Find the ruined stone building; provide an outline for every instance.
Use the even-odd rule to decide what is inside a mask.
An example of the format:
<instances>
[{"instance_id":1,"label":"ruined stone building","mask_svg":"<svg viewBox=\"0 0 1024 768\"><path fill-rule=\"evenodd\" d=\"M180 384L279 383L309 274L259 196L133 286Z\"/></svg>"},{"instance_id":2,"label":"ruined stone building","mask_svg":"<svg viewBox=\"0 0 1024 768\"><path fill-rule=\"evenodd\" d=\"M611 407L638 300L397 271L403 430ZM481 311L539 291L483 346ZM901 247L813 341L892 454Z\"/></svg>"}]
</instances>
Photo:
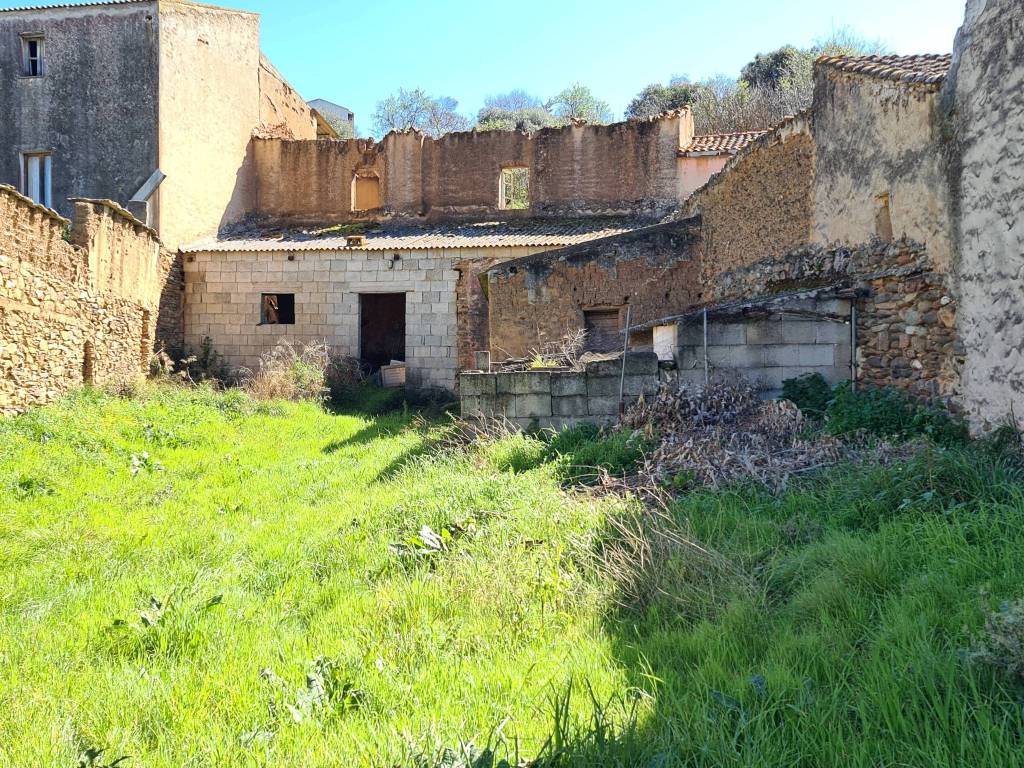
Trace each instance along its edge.
<instances>
[{"instance_id":1,"label":"ruined stone building","mask_svg":"<svg viewBox=\"0 0 1024 768\"><path fill-rule=\"evenodd\" d=\"M313 112L261 53L259 15L180 0L111 0L80 4L0 10L0 152L0 180L67 217L71 212L70 197L116 200L158 231L165 244L173 247L213 233L248 209L251 186L250 140L255 129L297 138L316 138Z\"/></svg>"},{"instance_id":2,"label":"ruined stone building","mask_svg":"<svg viewBox=\"0 0 1024 768\"><path fill-rule=\"evenodd\" d=\"M159 236L174 266L150 270L165 277L159 295L158 343L195 348L207 340L234 367L251 367L280 340L321 341L372 366L405 360L411 386L458 388L458 371L477 367L477 351L499 360L526 356L582 328L594 350L630 345L658 352L680 382L698 385L721 373L755 378L771 391L802 372L903 387L916 395L956 402L981 421L1001 418L1020 395L1022 118L1021 5L1010 0L972 0L953 56L834 57L817 62L813 107L768 131L697 137L689 109L610 125L575 124L528 133L473 130L433 139L411 130L372 139L334 140L325 116L305 103L259 51L259 16L177 0L111 0L71 6L0 11L0 110L12 117L0 124L0 179L19 190L17 222L28 197L55 210L30 207L35 236L18 242L51 243L74 197L116 200L138 217L131 226ZM530 399L531 414L510 414L496 387L474 379L472 409L501 411L518 419L555 418L553 396ZM0 256L24 265L48 263L4 236ZM82 381L87 355L75 336L64 367ZM0 336L22 361L35 329ZM153 317L132 319L131 340L152 337ZM0 292L0 329L12 298Z\"/></svg>"}]
</instances>

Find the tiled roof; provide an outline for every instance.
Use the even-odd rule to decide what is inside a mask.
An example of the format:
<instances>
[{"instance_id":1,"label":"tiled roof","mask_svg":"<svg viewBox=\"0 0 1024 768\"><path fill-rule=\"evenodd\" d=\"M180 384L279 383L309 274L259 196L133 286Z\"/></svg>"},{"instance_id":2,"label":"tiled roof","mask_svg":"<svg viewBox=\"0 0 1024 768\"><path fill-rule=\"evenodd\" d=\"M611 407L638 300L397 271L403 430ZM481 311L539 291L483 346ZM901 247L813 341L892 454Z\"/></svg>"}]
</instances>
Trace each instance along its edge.
<instances>
[{"instance_id":1,"label":"tiled roof","mask_svg":"<svg viewBox=\"0 0 1024 768\"><path fill-rule=\"evenodd\" d=\"M651 224L650 220L635 218L584 218L569 220L526 219L515 221L448 224L425 227L399 224L385 224L375 228L368 226L362 234L367 238L364 245L349 247L343 234L287 231L248 232L237 235L222 235L218 239L194 243L182 248L182 252L303 251L376 251L512 247L562 247L629 232Z\"/></svg>"},{"instance_id":2,"label":"tiled roof","mask_svg":"<svg viewBox=\"0 0 1024 768\"><path fill-rule=\"evenodd\" d=\"M105 6L134 4L145 2L152 2L152 0L92 0L88 2L55 3L7 8L0 8L0 13L12 12L72 8L82 7Z\"/></svg>"},{"instance_id":3,"label":"tiled roof","mask_svg":"<svg viewBox=\"0 0 1024 768\"><path fill-rule=\"evenodd\" d=\"M952 61L952 56L948 54L943 55L879 56L824 56L817 59L817 64L842 71L913 84L936 85L941 84L948 74Z\"/></svg>"},{"instance_id":4,"label":"tiled roof","mask_svg":"<svg viewBox=\"0 0 1024 768\"><path fill-rule=\"evenodd\" d=\"M699 153L704 154L708 153L719 154L734 154L759 137L764 135L768 131L750 131L746 132L715 134L699 136L694 136L689 145L680 149L681 154Z\"/></svg>"}]
</instances>

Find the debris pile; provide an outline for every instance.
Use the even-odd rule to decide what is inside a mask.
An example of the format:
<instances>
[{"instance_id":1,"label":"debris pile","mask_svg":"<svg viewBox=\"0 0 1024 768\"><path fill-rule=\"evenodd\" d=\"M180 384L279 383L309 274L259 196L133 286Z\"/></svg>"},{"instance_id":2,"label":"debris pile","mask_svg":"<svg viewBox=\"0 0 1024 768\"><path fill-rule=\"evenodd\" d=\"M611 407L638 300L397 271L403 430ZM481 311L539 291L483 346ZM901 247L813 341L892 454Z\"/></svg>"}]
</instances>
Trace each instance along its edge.
<instances>
[{"instance_id":1,"label":"debris pile","mask_svg":"<svg viewBox=\"0 0 1024 768\"><path fill-rule=\"evenodd\" d=\"M789 401L761 399L754 387L733 383L716 383L697 393L666 386L650 401L641 400L625 414L620 427L638 432L656 443L656 449L646 457L641 473L642 481L683 489L692 486L719 487L744 479L756 480L774 491L783 490L792 476L836 463L842 455L842 444L837 438L807 429L808 424L798 408Z\"/></svg>"}]
</instances>

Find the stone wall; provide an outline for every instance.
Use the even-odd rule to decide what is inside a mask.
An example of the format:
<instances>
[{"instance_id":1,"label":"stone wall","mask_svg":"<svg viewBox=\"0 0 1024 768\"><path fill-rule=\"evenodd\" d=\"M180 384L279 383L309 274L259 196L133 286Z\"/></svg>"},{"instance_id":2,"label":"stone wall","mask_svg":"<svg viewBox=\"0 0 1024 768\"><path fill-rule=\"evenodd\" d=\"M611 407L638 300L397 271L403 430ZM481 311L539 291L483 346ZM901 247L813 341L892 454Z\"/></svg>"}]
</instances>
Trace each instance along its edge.
<instances>
[{"instance_id":1,"label":"stone wall","mask_svg":"<svg viewBox=\"0 0 1024 768\"><path fill-rule=\"evenodd\" d=\"M0 187L0 414L10 414L51 401L83 383L114 384L138 379L147 368L157 322L161 254L158 242L149 229L109 202L76 200L76 225L5 187Z\"/></svg>"},{"instance_id":2,"label":"stone wall","mask_svg":"<svg viewBox=\"0 0 1024 768\"><path fill-rule=\"evenodd\" d=\"M700 262L693 221L678 221L501 264L488 272L490 348L494 360L522 357L560 339L567 333L584 328L586 310L632 307L630 323L635 326L672 314L700 302L699 268Z\"/></svg>"},{"instance_id":3,"label":"stone wall","mask_svg":"<svg viewBox=\"0 0 1024 768\"><path fill-rule=\"evenodd\" d=\"M516 373L465 373L460 376L459 386L462 417L467 418L503 418L521 428L549 428L560 429L580 423L608 424L616 420L620 411L620 386L623 393L622 401L627 408L643 396L651 397L659 389L659 370L657 357L651 352L626 355L624 378L622 358L589 362L583 371L535 371Z\"/></svg>"},{"instance_id":4,"label":"stone wall","mask_svg":"<svg viewBox=\"0 0 1024 768\"><path fill-rule=\"evenodd\" d=\"M530 210L500 211L506 217L624 214L664 215L679 206L679 147L692 138L693 122L688 110L655 119L630 121L606 126L579 125L541 130L532 134L496 131L452 133L435 140L413 131L390 133L379 143L363 139L312 142L269 139L254 142L253 153L257 184L251 212L257 216L298 221L342 222L366 217L352 208L352 182L357 173L376 175L380 179L382 215L422 215L430 218L491 216L499 213L499 180L504 167L521 166L530 170Z\"/></svg>"},{"instance_id":5,"label":"stone wall","mask_svg":"<svg viewBox=\"0 0 1024 768\"><path fill-rule=\"evenodd\" d=\"M703 283L712 286L718 273L735 269L765 258L779 257L809 242L812 223L812 185L815 150L808 118L803 116L790 119L774 131L756 140L745 148L717 175L691 198L685 207L687 215L700 215L702 221L701 234L704 260Z\"/></svg>"},{"instance_id":6,"label":"stone wall","mask_svg":"<svg viewBox=\"0 0 1024 768\"><path fill-rule=\"evenodd\" d=\"M957 204L955 215L960 327L965 357L962 398L966 409L978 426L1003 422L1013 410L1019 421L1024 413L1021 403L1024 392L1024 213L1024 47L1024 6L1016 0L969 0L966 21L956 40L953 70L943 95L953 142L954 167L950 175Z\"/></svg>"},{"instance_id":7,"label":"stone wall","mask_svg":"<svg viewBox=\"0 0 1024 768\"><path fill-rule=\"evenodd\" d=\"M315 139L317 135L316 121L308 104L291 86L265 55L261 54L259 59L260 123L261 129L285 137L297 139Z\"/></svg>"}]
</instances>

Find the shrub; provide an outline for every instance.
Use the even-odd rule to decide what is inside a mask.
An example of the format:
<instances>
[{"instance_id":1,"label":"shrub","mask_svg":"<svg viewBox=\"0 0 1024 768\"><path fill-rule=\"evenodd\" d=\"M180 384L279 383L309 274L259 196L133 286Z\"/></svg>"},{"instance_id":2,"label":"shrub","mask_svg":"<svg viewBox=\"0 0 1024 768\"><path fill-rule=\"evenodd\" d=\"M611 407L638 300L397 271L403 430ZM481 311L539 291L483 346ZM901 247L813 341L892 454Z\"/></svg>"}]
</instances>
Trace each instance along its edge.
<instances>
[{"instance_id":1,"label":"shrub","mask_svg":"<svg viewBox=\"0 0 1024 768\"><path fill-rule=\"evenodd\" d=\"M880 437L907 439L919 436L928 436L940 445L952 445L964 443L968 438L968 429L962 421L953 417L945 409L920 405L902 391L889 387L879 389L869 388L855 390L848 381L836 387L833 398L826 409L827 430L834 435L848 435L861 432Z\"/></svg>"},{"instance_id":2,"label":"shrub","mask_svg":"<svg viewBox=\"0 0 1024 768\"><path fill-rule=\"evenodd\" d=\"M286 340L282 340L271 350L263 355L257 371L243 369L240 373L240 382L243 389L255 399L264 400L279 399L296 401L307 400L322 402L327 394L327 372L331 362L329 349L325 343L316 342L297 346Z\"/></svg>"},{"instance_id":3,"label":"shrub","mask_svg":"<svg viewBox=\"0 0 1024 768\"><path fill-rule=\"evenodd\" d=\"M222 357L213 347L213 343L211 337L204 337L201 342L199 350L191 352L180 364L189 379L195 382L211 381L219 384L225 382L228 377L228 368Z\"/></svg>"},{"instance_id":4,"label":"shrub","mask_svg":"<svg viewBox=\"0 0 1024 768\"><path fill-rule=\"evenodd\" d=\"M833 397L833 388L820 373L812 373L784 381L782 394L783 398L792 402L807 416L818 419L824 417L829 404Z\"/></svg>"},{"instance_id":5,"label":"shrub","mask_svg":"<svg viewBox=\"0 0 1024 768\"><path fill-rule=\"evenodd\" d=\"M985 664L1002 670L1024 683L1024 600L1011 603L1004 603L997 612L987 615L984 634L978 638L975 645L966 655L968 662Z\"/></svg>"},{"instance_id":6,"label":"shrub","mask_svg":"<svg viewBox=\"0 0 1024 768\"><path fill-rule=\"evenodd\" d=\"M577 482L593 478L602 470L617 476L625 475L635 470L648 446L641 438L630 432L619 432L604 434L593 424L584 424L551 435L546 446L545 459L559 463L559 474L565 482Z\"/></svg>"}]
</instances>

